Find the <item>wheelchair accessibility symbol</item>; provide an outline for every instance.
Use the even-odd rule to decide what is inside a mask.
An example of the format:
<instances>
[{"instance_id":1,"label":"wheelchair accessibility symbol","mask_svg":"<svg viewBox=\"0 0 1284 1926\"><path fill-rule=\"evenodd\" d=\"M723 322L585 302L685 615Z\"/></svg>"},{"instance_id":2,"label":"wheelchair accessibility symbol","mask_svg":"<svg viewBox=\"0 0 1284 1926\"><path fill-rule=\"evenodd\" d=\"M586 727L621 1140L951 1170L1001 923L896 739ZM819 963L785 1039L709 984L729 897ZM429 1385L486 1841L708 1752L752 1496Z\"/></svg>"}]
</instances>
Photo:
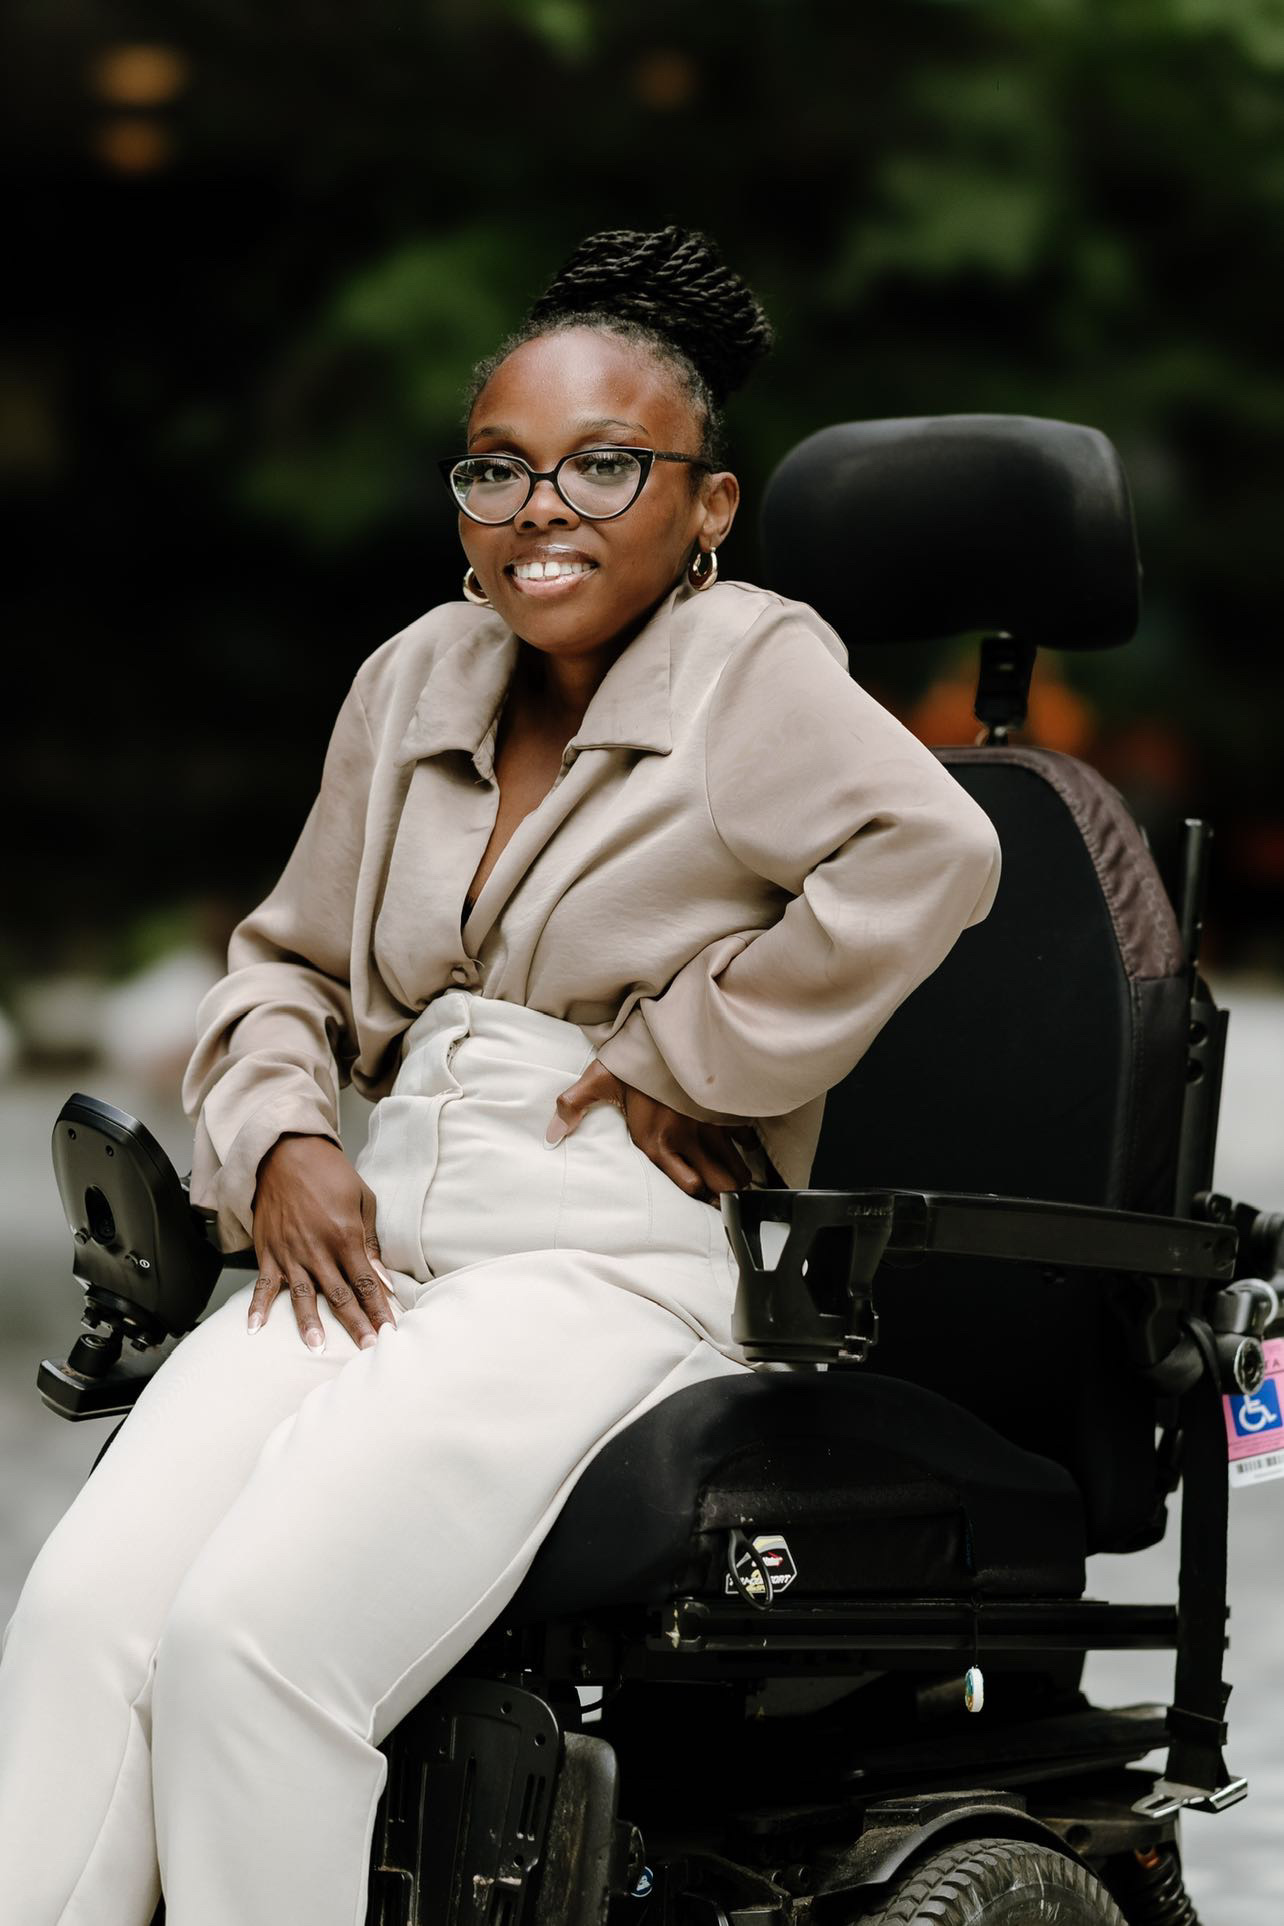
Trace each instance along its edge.
<instances>
[{"instance_id":1,"label":"wheelchair accessibility symbol","mask_svg":"<svg viewBox=\"0 0 1284 1926\"><path fill-rule=\"evenodd\" d=\"M1284 1414L1281 1410L1278 1381L1269 1375L1256 1392L1245 1395L1232 1395L1228 1400L1235 1432L1238 1437L1253 1437L1268 1431L1284 1429Z\"/></svg>"}]
</instances>

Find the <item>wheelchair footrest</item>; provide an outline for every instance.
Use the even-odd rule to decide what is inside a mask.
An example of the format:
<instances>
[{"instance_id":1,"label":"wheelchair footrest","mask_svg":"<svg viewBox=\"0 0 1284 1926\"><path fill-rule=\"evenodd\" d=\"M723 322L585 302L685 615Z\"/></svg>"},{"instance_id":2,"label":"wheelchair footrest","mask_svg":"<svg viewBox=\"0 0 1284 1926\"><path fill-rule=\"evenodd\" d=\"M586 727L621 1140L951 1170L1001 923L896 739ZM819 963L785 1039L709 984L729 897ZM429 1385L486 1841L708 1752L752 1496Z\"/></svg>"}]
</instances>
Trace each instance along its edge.
<instances>
[{"instance_id":1,"label":"wheelchair footrest","mask_svg":"<svg viewBox=\"0 0 1284 1926\"><path fill-rule=\"evenodd\" d=\"M1215 1814L1227 1809L1247 1796L1248 1782L1242 1778L1235 1778L1214 1789L1191 1786L1164 1779L1159 1780L1151 1792L1133 1805L1132 1810L1141 1815L1157 1819L1166 1819L1185 1809Z\"/></svg>"}]
</instances>

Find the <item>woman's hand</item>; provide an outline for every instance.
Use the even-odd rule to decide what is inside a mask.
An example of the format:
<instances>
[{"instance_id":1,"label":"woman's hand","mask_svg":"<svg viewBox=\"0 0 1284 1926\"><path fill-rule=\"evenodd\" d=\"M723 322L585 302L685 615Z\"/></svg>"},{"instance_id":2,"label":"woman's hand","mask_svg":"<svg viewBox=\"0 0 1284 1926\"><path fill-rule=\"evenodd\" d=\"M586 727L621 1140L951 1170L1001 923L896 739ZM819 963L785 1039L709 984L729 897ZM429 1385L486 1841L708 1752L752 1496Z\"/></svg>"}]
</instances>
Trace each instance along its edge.
<instances>
[{"instance_id":1,"label":"woman's hand","mask_svg":"<svg viewBox=\"0 0 1284 1926\"><path fill-rule=\"evenodd\" d=\"M611 1102L623 1111L632 1141L683 1190L700 1201L716 1203L718 1192L748 1187L753 1179L734 1142L755 1142L751 1126L733 1127L700 1122L623 1082L595 1058L577 1081L556 1098L556 1117L550 1122L545 1139L552 1145L576 1129L587 1109L597 1102Z\"/></svg>"},{"instance_id":2,"label":"woman's hand","mask_svg":"<svg viewBox=\"0 0 1284 1926\"><path fill-rule=\"evenodd\" d=\"M265 1320L280 1289L288 1289L301 1338L314 1352L324 1350L325 1337L317 1306L318 1291L328 1300L335 1315L360 1349L374 1346L381 1326L396 1324L389 1304L391 1293L376 1271L380 1252L375 1227L376 1198L339 1147L325 1137L295 1133L281 1136L260 1161L252 1210L254 1239L260 1274L251 1299L248 1328L252 1334Z\"/></svg>"}]
</instances>

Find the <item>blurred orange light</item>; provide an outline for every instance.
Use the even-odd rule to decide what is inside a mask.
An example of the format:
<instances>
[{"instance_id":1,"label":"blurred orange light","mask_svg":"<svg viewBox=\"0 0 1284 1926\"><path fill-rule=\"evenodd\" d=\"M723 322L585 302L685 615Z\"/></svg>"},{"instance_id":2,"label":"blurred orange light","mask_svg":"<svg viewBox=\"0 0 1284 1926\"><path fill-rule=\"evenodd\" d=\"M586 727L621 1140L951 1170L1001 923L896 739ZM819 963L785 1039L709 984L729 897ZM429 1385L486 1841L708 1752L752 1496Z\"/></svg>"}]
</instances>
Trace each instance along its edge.
<instances>
[{"instance_id":1,"label":"blurred orange light","mask_svg":"<svg viewBox=\"0 0 1284 1926\"><path fill-rule=\"evenodd\" d=\"M1172 724L1163 720L1142 718L1117 731L1105 746L1101 761L1103 774L1132 793L1143 786L1174 799L1190 786L1193 774L1189 750Z\"/></svg>"},{"instance_id":2,"label":"blurred orange light","mask_svg":"<svg viewBox=\"0 0 1284 1926\"><path fill-rule=\"evenodd\" d=\"M1036 672L1029 697L1027 738L1040 746L1050 748L1071 756L1082 757L1089 751L1095 734L1096 722L1093 710L1081 696L1051 674L1040 675Z\"/></svg>"},{"instance_id":3,"label":"blurred orange light","mask_svg":"<svg viewBox=\"0 0 1284 1926\"><path fill-rule=\"evenodd\" d=\"M151 120L134 116L123 116L102 123L91 136L92 151L104 165L119 173L138 175L155 172L167 166L173 158L174 142L167 128Z\"/></svg>"},{"instance_id":4,"label":"blurred orange light","mask_svg":"<svg viewBox=\"0 0 1284 1926\"><path fill-rule=\"evenodd\" d=\"M906 726L924 742L930 745L953 745L973 743L980 727L974 716L975 680L943 675L935 681L913 706L905 718Z\"/></svg>"},{"instance_id":5,"label":"blurred orange light","mask_svg":"<svg viewBox=\"0 0 1284 1926\"><path fill-rule=\"evenodd\" d=\"M1232 833L1231 847L1236 871L1244 879L1257 886L1279 888L1284 886L1284 819L1262 821L1240 826Z\"/></svg>"},{"instance_id":6,"label":"blurred orange light","mask_svg":"<svg viewBox=\"0 0 1284 1926\"><path fill-rule=\"evenodd\" d=\"M113 107L146 108L167 104L183 91L190 77L190 63L187 57L176 49L161 44L118 44L105 50L92 61L89 77L90 90Z\"/></svg>"},{"instance_id":7,"label":"blurred orange light","mask_svg":"<svg viewBox=\"0 0 1284 1926\"><path fill-rule=\"evenodd\" d=\"M698 87L698 72L695 64L687 54L674 49L657 49L642 56L635 64L632 75L633 90L643 105L657 112L674 111L686 105L694 96Z\"/></svg>"},{"instance_id":8,"label":"blurred orange light","mask_svg":"<svg viewBox=\"0 0 1284 1926\"><path fill-rule=\"evenodd\" d=\"M1040 662L1030 689L1027 724L1017 733L1020 741L1081 757L1092 747L1096 732L1096 718L1091 705L1059 679L1051 664ZM974 676L950 672L934 682L912 707L904 720L913 733L929 745L954 745L974 743L982 729L974 714L976 687Z\"/></svg>"}]
</instances>

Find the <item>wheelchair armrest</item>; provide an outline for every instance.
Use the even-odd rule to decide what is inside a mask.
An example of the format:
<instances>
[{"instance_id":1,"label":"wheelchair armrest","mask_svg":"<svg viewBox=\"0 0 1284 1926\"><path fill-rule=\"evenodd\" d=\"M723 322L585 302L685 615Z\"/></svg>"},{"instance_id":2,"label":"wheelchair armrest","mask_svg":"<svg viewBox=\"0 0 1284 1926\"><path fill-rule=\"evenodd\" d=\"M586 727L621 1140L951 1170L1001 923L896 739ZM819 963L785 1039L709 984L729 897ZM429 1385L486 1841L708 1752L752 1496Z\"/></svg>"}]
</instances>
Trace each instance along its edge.
<instances>
[{"instance_id":1,"label":"wheelchair armrest","mask_svg":"<svg viewBox=\"0 0 1284 1926\"><path fill-rule=\"evenodd\" d=\"M43 1359L36 1379L42 1400L59 1415L74 1420L128 1412L159 1363L159 1350L191 1329L207 1304L223 1268L255 1265L255 1251L223 1253L214 1242L212 1216L190 1204L189 1180L181 1179L160 1144L137 1118L109 1103L76 1091L64 1104L54 1124L52 1147L56 1178L73 1245L73 1274L84 1292L83 1329L65 1359ZM133 1352L153 1354L145 1359L122 1355L127 1342Z\"/></svg>"},{"instance_id":2,"label":"wheelchair armrest","mask_svg":"<svg viewBox=\"0 0 1284 1926\"><path fill-rule=\"evenodd\" d=\"M1048 1264L1063 1270L1080 1269L1228 1282L1234 1270L1235 1238L1224 1228L1204 1222L988 1194L896 1192L893 1233L887 1249L898 1254L946 1254Z\"/></svg>"},{"instance_id":3,"label":"wheelchair armrest","mask_svg":"<svg viewBox=\"0 0 1284 1926\"><path fill-rule=\"evenodd\" d=\"M807 1190L726 1191L720 1199L724 1222L741 1277L732 1328L750 1360L860 1362L876 1340L877 1320L871 1295L875 1276L883 1260L945 1255L1041 1265L1060 1273L1078 1271L1146 1278L1167 1299L1179 1300L1183 1290L1228 1284L1234 1276L1237 1235L1233 1226L997 1195L893 1190ZM788 1223L788 1234L774 1266L764 1263L760 1229L765 1221Z\"/></svg>"}]
</instances>

